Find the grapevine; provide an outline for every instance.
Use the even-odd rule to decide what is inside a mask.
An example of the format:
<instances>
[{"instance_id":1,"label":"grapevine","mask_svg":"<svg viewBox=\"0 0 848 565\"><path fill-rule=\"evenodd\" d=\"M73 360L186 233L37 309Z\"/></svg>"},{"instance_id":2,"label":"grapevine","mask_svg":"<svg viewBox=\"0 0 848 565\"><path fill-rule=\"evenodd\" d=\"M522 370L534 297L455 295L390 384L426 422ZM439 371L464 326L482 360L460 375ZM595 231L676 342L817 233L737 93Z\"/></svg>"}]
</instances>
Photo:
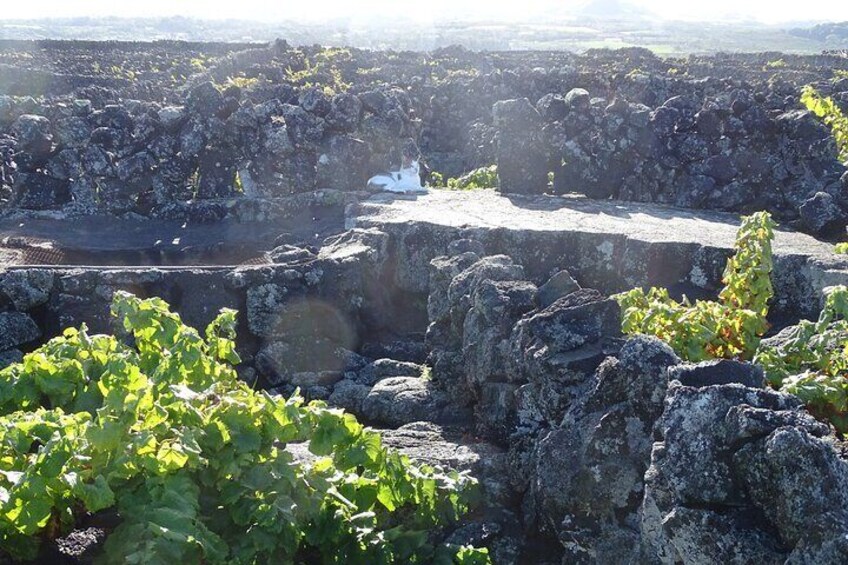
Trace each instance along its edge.
<instances>
[{"instance_id":1,"label":"grapevine","mask_svg":"<svg viewBox=\"0 0 848 565\"><path fill-rule=\"evenodd\" d=\"M807 85L803 88L800 100L803 105L823 121L829 127L836 142L839 161L848 164L848 117L841 110L832 98L822 95L811 86Z\"/></svg>"},{"instance_id":2,"label":"grapevine","mask_svg":"<svg viewBox=\"0 0 848 565\"><path fill-rule=\"evenodd\" d=\"M796 395L805 401L810 411L820 418L828 420L842 433L848 432L848 331L848 288L841 286L827 288L825 304L817 321L804 320L786 331L777 345L762 345L754 360L763 366L768 382L775 388Z\"/></svg>"},{"instance_id":3,"label":"grapevine","mask_svg":"<svg viewBox=\"0 0 848 565\"><path fill-rule=\"evenodd\" d=\"M647 291L637 288L614 296L622 308L622 331L627 334L643 333L655 336L665 341L683 358L690 361L699 361L712 358L729 358L752 359L761 337L768 328L766 317L773 290L770 275L773 267L771 244L775 224L767 212L758 212L743 219L736 239L734 256L729 259L722 279L724 285L716 301L696 301L693 305L685 296L678 302L669 296L667 289L653 287Z\"/></svg>"},{"instance_id":4,"label":"grapevine","mask_svg":"<svg viewBox=\"0 0 848 565\"><path fill-rule=\"evenodd\" d=\"M493 188L498 186L499 182L497 169L497 165L488 165L490 166L481 167L468 172L459 177L445 179L441 173L435 172L431 173L431 181L434 187L444 187L451 190L468 190L484 188Z\"/></svg>"},{"instance_id":5,"label":"grapevine","mask_svg":"<svg viewBox=\"0 0 848 565\"><path fill-rule=\"evenodd\" d=\"M724 286L716 301L697 301L692 305L685 297L679 302L672 299L665 288L635 289L615 296L622 308L622 331L627 334L646 333L666 341L684 360L695 361L716 358L737 358L750 360L762 366L768 384L778 390L799 396L814 415L833 424L840 433L848 433L848 301L848 287L840 286L825 289L825 304L817 321L804 320L784 331L779 340L759 342L767 328L768 303L774 293L771 281L773 224L768 214L762 212L743 219L736 241L736 254L728 260L723 278Z\"/></svg>"},{"instance_id":6,"label":"grapevine","mask_svg":"<svg viewBox=\"0 0 848 565\"><path fill-rule=\"evenodd\" d=\"M98 560L102 563L445 563L488 563L486 550L437 543L433 535L468 511L476 482L466 474L415 465L406 457L383 446L380 435L360 425L352 415L317 402L306 404L297 394L286 400L253 390L237 379L233 365L240 361L234 345L236 311L224 309L202 334L186 325L160 298L143 300L122 291L115 295L111 312L121 321L128 336L89 335L86 328L70 329L0 373L0 549L17 559L34 559L42 541L68 532L88 514L116 510L121 523L110 532ZM311 461L295 457L289 445L304 444L312 454Z\"/></svg>"}]
</instances>

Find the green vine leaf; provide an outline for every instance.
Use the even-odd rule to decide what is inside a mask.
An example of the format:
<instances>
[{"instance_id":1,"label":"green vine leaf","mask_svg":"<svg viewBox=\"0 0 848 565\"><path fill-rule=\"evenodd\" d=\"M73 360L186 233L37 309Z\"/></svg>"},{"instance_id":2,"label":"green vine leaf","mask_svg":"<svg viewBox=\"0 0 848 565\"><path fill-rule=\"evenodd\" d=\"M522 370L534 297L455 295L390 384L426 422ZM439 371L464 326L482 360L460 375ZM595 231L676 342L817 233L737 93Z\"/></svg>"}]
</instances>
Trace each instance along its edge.
<instances>
[{"instance_id":1,"label":"green vine leaf","mask_svg":"<svg viewBox=\"0 0 848 565\"><path fill-rule=\"evenodd\" d=\"M69 330L0 372L0 549L16 559L34 559L40 542L66 532L87 514L115 508L122 521L107 538L99 563L291 563L317 559L337 563L399 563L432 561L437 550L427 533L453 522L466 511L474 495L475 481L466 475L417 466L383 446L378 434L363 427L353 416L320 403L305 404L297 394L284 400L256 391L238 380L233 365L239 361L235 345L236 312L226 309L199 335L157 298L143 300L122 291L114 295L112 309L128 336L89 335L87 329ZM318 458L315 462L297 461L287 449L287 443L305 443Z\"/></svg>"}]
</instances>

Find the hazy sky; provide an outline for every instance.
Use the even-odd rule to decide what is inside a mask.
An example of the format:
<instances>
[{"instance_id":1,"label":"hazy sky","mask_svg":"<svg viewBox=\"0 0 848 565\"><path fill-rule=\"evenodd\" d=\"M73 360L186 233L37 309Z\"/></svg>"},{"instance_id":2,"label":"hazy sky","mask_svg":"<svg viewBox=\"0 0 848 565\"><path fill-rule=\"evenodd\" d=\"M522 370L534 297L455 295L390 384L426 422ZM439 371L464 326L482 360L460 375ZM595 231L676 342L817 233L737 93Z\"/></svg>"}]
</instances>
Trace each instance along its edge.
<instances>
[{"instance_id":1,"label":"hazy sky","mask_svg":"<svg viewBox=\"0 0 848 565\"><path fill-rule=\"evenodd\" d=\"M371 14L411 17L422 22L438 20L447 17L470 19L520 19L547 14L553 9L566 15L569 8L585 4L587 0L317 0L310 1L296 0L261 1L257 0L216 1L212 0L6 0L0 14L3 19L18 18L95 16L113 15L134 17L179 15L206 18L233 18L262 20L301 19L317 20L335 17L367 20ZM667 19L714 20L730 18L753 19L768 23L804 20L848 21L848 0L710 0L703 2L692 0L641 0L634 3Z\"/></svg>"}]
</instances>

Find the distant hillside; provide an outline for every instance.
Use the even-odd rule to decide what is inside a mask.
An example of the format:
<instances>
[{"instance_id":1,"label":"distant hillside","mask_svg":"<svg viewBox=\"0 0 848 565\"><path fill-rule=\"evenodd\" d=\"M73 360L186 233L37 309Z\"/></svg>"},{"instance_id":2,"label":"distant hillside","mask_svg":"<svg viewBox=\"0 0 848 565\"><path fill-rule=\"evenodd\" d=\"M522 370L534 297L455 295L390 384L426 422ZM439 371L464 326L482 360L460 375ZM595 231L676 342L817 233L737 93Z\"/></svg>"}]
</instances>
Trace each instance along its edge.
<instances>
[{"instance_id":1,"label":"distant hillside","mask_svg":"<svg viewBox=\"0 0 848 565\"><path fill-rule=\"evenodd\" d=\"M824 50L840 50L848 48L848 23L824 25L793 30L751 22L702 22L666 21L629 0L589 0L577 6L561 6L542 20L506 23L498 21L459 21L419 22L411 20L389 24L381 19L353 20L292 21L206 20L180 17L123 19L115 17L16 20L0 19L0 40L77 39L139 41L164 40L228 42L265 42L284 37L291 45L312 45L349 46L381 50L390 49L424 51L457 44L473 50L568 50L580 52L595 48L645 47L660 55L680 55L693 53L778 51L792 53L820 53Z\"/></svg>"},{"instance_id":2,"label":"distant hillside","mask_svg":"<svg viewBox=\"0 0 848 565\"><path fill-rule=\"evenodd\" d=\"M848 21L843 22L819 24L808 28L798 28L789 30L789 33L795 36L822 42L835 43L840 43L844 46L848 46Z\"/></svg>"}]
</instances>

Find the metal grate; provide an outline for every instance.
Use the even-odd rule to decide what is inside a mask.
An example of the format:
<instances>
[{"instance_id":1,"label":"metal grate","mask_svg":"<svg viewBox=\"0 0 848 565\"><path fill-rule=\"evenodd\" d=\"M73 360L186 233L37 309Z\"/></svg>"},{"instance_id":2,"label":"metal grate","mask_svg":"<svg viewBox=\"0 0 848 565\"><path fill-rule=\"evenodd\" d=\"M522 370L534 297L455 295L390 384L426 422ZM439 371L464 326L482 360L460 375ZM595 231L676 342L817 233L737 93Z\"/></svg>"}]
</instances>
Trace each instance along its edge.
<instances>
[{"instance_id":1,"label":"metal grate","mask_svg":"<svg viewBox=\"0 0 848 565\"><path fill-rule=\"evenodd\" d=\"M20 236L12 236L0 239L0 265L6 266L13 265L56 265L65 263L65 253L53 247L51 242L43 239Z\"/></svg>"},{"instance_id":2,"label":"metal grate","mask_svg":"<svg viewBox=\"0 0 848 565\"><path fill-rule=\"evenodd\" d=\"M261 265L272 264L266 253L260 255L243 261L238 265L245 265L243 266L254 265Z\"/></svg>"},{"instance_id":3,"label":"metal grate","mask_svg":"<svg viewBox=\"0 0 848 565\"><path fill-rule=\"evenodd\" d=\"M60 265L66 263L65 254L60 250L49 248L31 247L23 250L22 259L23 264L38 265Z\"/></svg>"}]
</instances>

